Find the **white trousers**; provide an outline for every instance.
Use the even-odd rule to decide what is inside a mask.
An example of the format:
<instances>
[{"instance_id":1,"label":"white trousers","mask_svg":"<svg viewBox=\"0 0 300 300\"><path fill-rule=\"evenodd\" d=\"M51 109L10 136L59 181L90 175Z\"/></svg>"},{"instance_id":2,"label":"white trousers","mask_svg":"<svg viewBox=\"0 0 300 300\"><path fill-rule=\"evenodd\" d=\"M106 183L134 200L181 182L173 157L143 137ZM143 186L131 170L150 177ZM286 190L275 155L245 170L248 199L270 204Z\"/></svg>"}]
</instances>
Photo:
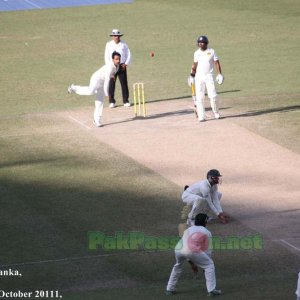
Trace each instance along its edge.
<instances>
[{"instance_id":1,"label":"white trousers","mask_svg":"<svg viewBox=\"0 0 300 300\"><path fill-rule=\"evenodd\" d=\"M210 292L216 288L216 283L215 268L213 260L204 252L199 253L183 254L179 251L175 251L176 262L171 272L167 286L167 291L175 291L178 281L183 270L183 264L187 259L192 261L196 265L204 270L205 274L207 291Z\"/></svg>"},{"instance_id":2,"label":"white trousers","mask_svg":"<svg viewBox=\"0 0 300 300\"><path fill-rule=\"evenodd\" d=\"M196 98L196 102L198 117L199 120L204 120L205 118L205 107L204 103L205 95L205 91L207 90L208 97L210 100L210 104L212 109L214 113L218 113L218 108L217 95L214 82L213 75L209 74L205 76L197 76L197 73L195 79Z\"/></svg>"},{"instance_id":3,"label":"white trousers","mask_svg":"<svg viewBox=\"0 0 300 300\"><path fill-rule=\"evenodd\" d=\"M194 225L194 219L197 214L202 213L207 215L211 218L216 218L216 216L211 209L208 204L206 199L194 194L188 193L187 191L183 192L182 199L185 204L192 206L192 208L188 216L187 223L190 226ZM222 193L218 192L218 200L213 201L213 203L216 207L221 208L220 199L221 201ZM214 202L219 202L217 203Z\"/></svg>"},{"instance_id":4,"label":"white trousers","mask_svg":"<svg viewBox=\"0 0 300 300\"><path fill-rule=\"evenodd\" d=\"M104 83L102 79L101 81L100 75L101 77L99 70L98 70L91 76L89 86L83 86L75 85L74 88L75 93L79 95L83 95L87 96L92 95L96 95L94 114L94 119L96 122L101 121L102 113L103 113L104 95Z\"/></svg>"}]
</instances>

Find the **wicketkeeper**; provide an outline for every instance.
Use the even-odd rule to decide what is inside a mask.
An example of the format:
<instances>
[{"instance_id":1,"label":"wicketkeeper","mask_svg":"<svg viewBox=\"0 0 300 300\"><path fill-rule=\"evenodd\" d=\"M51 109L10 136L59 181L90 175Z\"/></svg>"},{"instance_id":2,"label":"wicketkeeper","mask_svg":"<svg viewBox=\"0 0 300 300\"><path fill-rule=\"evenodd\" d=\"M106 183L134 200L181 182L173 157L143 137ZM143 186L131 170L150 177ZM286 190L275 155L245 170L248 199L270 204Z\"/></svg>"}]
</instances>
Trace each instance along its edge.
<instances>
[{"instance_id":1,"label":"wicketkeeper","mask_svg":"<svg viewBox=\"0 0 300 300\"><path fill-rule=\"evenodd\" d=\"M191 69L191 73L188 79L188 85L193 88L195 85L196 99L196 107L198 119L200 122L205 120L205 107L204 103L205 95L205 91L207 88L207 93L210 100L211 107L214 114L215 119L219 119L220 115L218 106L217 95L214 82L213 74L215 66L217 73L216 80L218 84L222 84L224 80L222 73L220 64L219 59L216 54L214 49L208 47L209 42L207 36L198 36L197 43L199 48L194 54L194 61Z\"/></svg>"}]
</instances>

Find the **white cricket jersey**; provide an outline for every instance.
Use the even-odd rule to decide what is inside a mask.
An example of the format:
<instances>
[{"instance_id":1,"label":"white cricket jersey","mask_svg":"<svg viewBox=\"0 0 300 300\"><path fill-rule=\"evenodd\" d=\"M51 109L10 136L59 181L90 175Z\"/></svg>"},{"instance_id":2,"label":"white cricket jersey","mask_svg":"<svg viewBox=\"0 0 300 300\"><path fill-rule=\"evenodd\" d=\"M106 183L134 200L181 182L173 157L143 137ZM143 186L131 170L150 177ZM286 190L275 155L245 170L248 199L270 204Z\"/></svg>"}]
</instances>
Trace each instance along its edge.
<instances>
[{"instance_id":1,"label":"white cricket jersey","mask_svg":"<svg viewBox=\"0 0 300 300\"><path fill-rule=\"evenodd\" d=\"M119 63L129 65L131 61L131 53L129 48L125 42L121 41L119 43L115 43L114 39L113 41L112 39L111 41L107 42L105 49L105 56L104 54L105 64L106 64L110 63L112 60L112 53L115 51L121 54L121 62Z\"/></svg>"},{"instance_id":2,"label":"white cricket jersey","mask_svg":"<svg viewBox=\"0 0 300 300\"><path fill-rule=\"evenodd\" d=\"M205 76L209 74L213 74L214 66L214 62L218 60L219 60L214 50L215 49L207 48L204 52L200 49L198 49L194 54L194 63L198 63L196 72L196 76Z\"/></svg>"},{"instance_id":3,"label":"white cricket jersey","mask_svg":"<svg viewBox=\"0 0 300 300\"><path fill-rule=\"evenodd\" d=\"M212 235L210 231L204 227L203 226L199 226L193 225L184 231L184 233L181 239L177 244L175 248L176 251L180 251L182 254L199 253L204 252L210 256L212 251Z\"/></svg>"},{"instance_id":4,"label":"white cricket jersey","mask_svg":"<svg viewBox=\"0 0 300 300\"><path fill-rule=\"evenodd\" d=\"M98 80L101 81L104 87L104 92L105 96L108 96L108 92L109 86L110 78L114 76L118 70L119 67L117 67L113 64L115 63L109 62L111 63L106 64L100 68L97 72L98 73L97 76Z\"/></svg>"},{"instance_id":5,"label":"white cricket jersey","mask_svg":"<svg viewBox=\"0 0 300 300\"><path fill-rule=\"evenodd\" d=\"M221 207L220 204L218 193L218 185L213 185L212 187L207 179L195 183L190 186L186 189L185 193L189 193L197 195L207 200L207 202L212 211L217 215L223 212Z\"/></svg>"}]
</instances>

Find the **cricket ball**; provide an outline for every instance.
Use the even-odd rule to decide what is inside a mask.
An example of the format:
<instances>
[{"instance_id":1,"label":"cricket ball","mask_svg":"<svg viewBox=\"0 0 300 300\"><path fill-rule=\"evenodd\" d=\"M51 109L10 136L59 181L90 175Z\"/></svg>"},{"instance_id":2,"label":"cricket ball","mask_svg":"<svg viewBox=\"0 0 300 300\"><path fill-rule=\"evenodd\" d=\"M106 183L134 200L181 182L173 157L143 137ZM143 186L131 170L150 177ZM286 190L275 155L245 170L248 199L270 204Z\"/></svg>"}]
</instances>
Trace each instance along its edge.
<instances>
[{"instance_id":1,"label":"cricket ball","mask_svg":"<svg viewBox=\"0 0 300 300\"><path fill-rule=\"evenodd\" d=\"M150 52L150 57L154 57L154 52Z\"/></svg>"}]
</instances>

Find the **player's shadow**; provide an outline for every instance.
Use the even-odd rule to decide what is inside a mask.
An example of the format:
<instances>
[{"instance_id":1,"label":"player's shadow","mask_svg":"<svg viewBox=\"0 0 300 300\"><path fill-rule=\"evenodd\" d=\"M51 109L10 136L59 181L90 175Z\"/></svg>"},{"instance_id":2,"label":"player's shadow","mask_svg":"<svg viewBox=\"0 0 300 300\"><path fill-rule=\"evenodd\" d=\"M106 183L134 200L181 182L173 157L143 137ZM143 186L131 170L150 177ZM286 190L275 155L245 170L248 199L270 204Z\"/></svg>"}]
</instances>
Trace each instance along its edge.
<instances>
[{"instance_id":1,"label":"player's shadow","mask_svg":"<svg viewBox=\"0 0 300 300\"><path fill-rule=\"evenodd\" d=\"M0 169L2 168L21 167L26 166L30 166L48 163L52 165L55 164L59 164L67 159L72 159L72 157L68 156L66 157L55 158L51 158L43 159L45 158L39 159L29 159L21 161L11 161L4 163L0 164Z\"/></svg>"},{"instance_id":2,"label":"player's shadow","mask_svg":"<svg viewBox=\"0 0 300 300\"><path fill-rule=\"evenodd\" d=\"M145 119L152 119L167 117L174 116L180 116L185 115L194 114L194 112L193 110L189 108L190 109L184 109L175 111L163 112L164 113L153 114L145 117ZM143 117L137 117L134 119L144 119Z\"/></svg>"},{"instance_id":3,"label":"player's shadow","mask_svg":"<svg viewBox=\"0 0 300 300\"><path fill-rule=\"evenodd\" d=\"M166 117L172 117L184 115L194 114L194 111L191 109L181 109L183 110L171 111L155 114L147 115L146 117L140 116L136 116L132 118L120 121L114 122L105 123L104 127L105 126L109 126L123 123L126 123L139 120L148 120Z\"/></svg>"},{"instance_id":4,"label":"player's shadow","mask_svg":"<svg viewBox=\"0 0 300 300\"><path fill-rule=\"evenodd\" d=\"M184 99L188 99L192 97L191 94L189 95L177 97L165 98L159 99L155 99L147 100L147 103L157 102L166 101L177 100ZM221 91L217 93L219 94L234 93L242 91L237 89L235 90Z\"/></svg>"},{"instance_id":5,"label":"player's shadow","mask_svg":"<svg viewBox=\"0 0 300 300\"><path fill-rule=\"evenodd\" d=\"M242 113L235 114L222 117L225 118L232 118L245 117L249 117L262 115L267 114L274 113L278 112L283 113L294 111L296 111L300 109L300 105L292 105L294 106L290 106L274 108L259 110L253 110Z\"/></svg>"},{"instance_id":6,"label":"player's shadow","mask_svg":"<svg viewBox=\"0 0 300 300\"><path fill-rule=\"evenodd\" d=\"M166 117L173 117L194 114L194 110L192 108L189 108L185 109L173 111L170 111L154 114L149 115L145 117L141 116L134 117L129 119L123 120L122 121L106 123L105 126L109 125L109 126L118 124L122 123L126 123L138 120L148 120ZM222 115L222 119L238 118L245 117L249 117L267 114L278 112L284 113L292 111L296 111L300 109L300 105L293 105L295 106L282 107L262 110L258 110L248 111L248 112L229 115ZM222 109L221 107L221 112L227 109L229 109L232 107L223 107ZM211 111L211 109L206 107L205 111Z\"/></svg>"}]
</instances>

